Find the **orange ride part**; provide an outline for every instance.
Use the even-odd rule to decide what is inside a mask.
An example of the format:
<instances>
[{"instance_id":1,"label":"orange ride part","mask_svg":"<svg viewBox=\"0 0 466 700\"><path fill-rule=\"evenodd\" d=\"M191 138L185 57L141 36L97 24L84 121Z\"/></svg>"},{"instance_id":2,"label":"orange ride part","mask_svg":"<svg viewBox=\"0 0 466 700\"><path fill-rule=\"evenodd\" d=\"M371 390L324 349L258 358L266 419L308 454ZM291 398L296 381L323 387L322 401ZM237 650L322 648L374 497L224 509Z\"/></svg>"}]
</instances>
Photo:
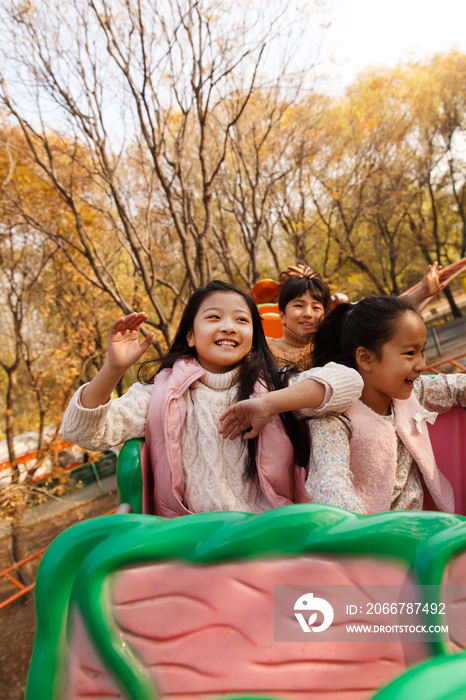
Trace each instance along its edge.
<instances>
[{"instance_id":1,"label":"orange ride part","mask_svg":"<svg viewBox=\"0 0 466 700\"><path fill-rule=\"evenodd\" d=\"M277 313L263 313L262 316L263 322L262 322L264 333L266 337L277 338L281 338L283 335L283 326Z\"/></svg>"},{"instance_id":2,"label":"orange ride part","mask_svg":"<svg viewBox=\"0 0 466 700\"><path fill-rule=\"evenodd\" d=\"M259 311L260 314L263 315L267 313L271 313L278 314L279 310L278 303L265 303L263 304L258 304L257 307Z\"/></svg>"},{"instance_id":3,"label":"orange ride part","mask_svg":"<svg viewBox=\"0 0 466 700\"><path fill-rule=\"evenodd\" d=\"M280 285L272 279L263 279L254 285L251 290L251 296L257 305L264 303L273 302L277 297L280 290Z\"/></svg>"}]
</instances>

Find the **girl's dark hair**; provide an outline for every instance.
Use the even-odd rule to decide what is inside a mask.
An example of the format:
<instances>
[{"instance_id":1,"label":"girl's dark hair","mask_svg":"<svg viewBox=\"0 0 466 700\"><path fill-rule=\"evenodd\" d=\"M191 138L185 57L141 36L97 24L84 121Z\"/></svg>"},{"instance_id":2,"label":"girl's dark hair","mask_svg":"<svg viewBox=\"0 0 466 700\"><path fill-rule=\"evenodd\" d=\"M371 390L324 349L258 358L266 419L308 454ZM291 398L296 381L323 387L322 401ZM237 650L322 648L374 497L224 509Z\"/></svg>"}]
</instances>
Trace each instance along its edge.
<instances>
[{"instance_id":1,"label":"girl's dark hair","mask_svg":"<svg viewBox=\"0 0 466 700\"><path fill-rule=\"evenodd\" d=\"M381 358L383 345L392 339L402 316L409 311L415 312L415 308L409 298L405 297L385 296L367 298L354 305L347 303L340 303L321 321L317 330L314 335L314 342L312 358L312 366L322 366L328 362L333 361L357 370L356 353L358 347L363 347L373 352L377 358Z\"/></svg>"},{"instance_id":2,"label":"girl's dark hair","mask_svg":"<svg viewBox=\"0 0 466 700\"><path fill-rule=\"evenodd\" d=\"M253 329L252 347L249 353L240 364L238 381L239 387L237 401L248 399L252 393L258 379L270 391L283 388L288 385L289 377L298 370L292 368L288 370L278 369L275 359L269 349L265 337L259 312L252 298L233 285L219 280L208 283L205 287L196 289L191 295L184 310L178 329L165 357L160 360L152 360L141 364L138 373L138 380L148 384L152 383L157 373L166 368L172 368L178 359L192 357L197 359L197 348L188 346L187 335L193 328L195 318L204 299L214 292L234 293L240 295L245 301L251 314ZM299 421L291 411L280 415L280 419L293 446L295 464L308 468L310 447L307 426L303 425L304 421ZM244 475L247 480L252 480L257 472L256 460L257 446L257 438L247 441L248 457Z\"/></svg>"},{"instance_id":3,"label":"girl's dark hair","mask_svg":"<svg viewBox=\"0 0 466 700\"><path fill-rule=\"evenodd\" d=\"M314 272L312 277L289 277L284 283L280 291L278 303L280 311L284 313L286 309L287 304L296 298L300 297L308 291L314 299L323 305L325 313L329 311L331 303L331 298L330 289L327 283L323 280L321 276Z\"/></svg>"}]
</instances>

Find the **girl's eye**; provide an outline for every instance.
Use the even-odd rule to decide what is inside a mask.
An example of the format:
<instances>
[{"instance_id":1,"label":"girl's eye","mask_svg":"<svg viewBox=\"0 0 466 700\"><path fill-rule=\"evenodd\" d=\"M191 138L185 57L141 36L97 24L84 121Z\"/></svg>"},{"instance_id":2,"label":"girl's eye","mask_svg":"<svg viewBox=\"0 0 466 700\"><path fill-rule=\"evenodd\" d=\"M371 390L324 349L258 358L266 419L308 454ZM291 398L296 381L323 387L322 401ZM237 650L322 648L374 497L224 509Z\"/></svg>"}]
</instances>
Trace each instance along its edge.
<instances>
[{"instance_id":1,"label":"girl's eye","mask_svg":"<svg viewBox=\"0 0 466 700\"><path fill-rule=\"evenodd\" d=\"M220 318L219 316L214 314L215 315L209 315L207 318L208 320L213 319L215 320Z\"/></svg>"},{"instance_id":2,"label":"girl's eye","mask_svg":"<svg viewBox=\"0 0 466 700\"><path fill-rule=\"evenodd\" d=\"M245 322L249 323L249 318L245 317L241 317L237 319L238 321Z\"/></svg>"}]
</instances>

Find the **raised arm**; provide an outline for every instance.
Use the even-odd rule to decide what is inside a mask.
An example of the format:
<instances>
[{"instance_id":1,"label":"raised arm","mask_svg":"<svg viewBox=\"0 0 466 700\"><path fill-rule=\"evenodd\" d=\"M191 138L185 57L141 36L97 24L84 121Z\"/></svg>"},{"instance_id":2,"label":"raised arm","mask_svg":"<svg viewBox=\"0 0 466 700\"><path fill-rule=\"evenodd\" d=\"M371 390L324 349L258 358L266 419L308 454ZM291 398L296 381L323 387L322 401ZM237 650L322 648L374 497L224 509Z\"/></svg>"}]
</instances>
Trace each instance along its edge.
<instances>
[{"instance_id":1,"label":"raised arm","mask_svg":"<svg viewBox=\"0 0 466 700\"><path fill-rule=\"evenodd\" d=\"M82 406L86 408L96 408L107 403L114 389L127 370L138 361L150 346L154 333L148 333L145 339L139 344L138 335L141 324L148 318L146 313L134 313L121 317L111 324L108 345L108 360L98 373L84 389L81 394L80 399Z\"/></svg>"},{"instance_id":2,"label":"raised arm","mask_svg":"<svg viewBox=\"0 0 466 700\"><path fill-rule=\"evenodd\" d=\"M262 397L245 400L232 405L220 418L222 422L219 432L226 438L233 439L243 432L247 430L243 437L249 439L256 437L267 424L273 415L290 411L299 411L307 416L325 413L341 413L359 398L363 387L363 380L357 371L332 362L323 367L305 371L292 378L293 384L286 388L270 392Z\"/></svg>"},{"instance_id":3,"label":"raised arm","mask_svg":"<svg viewBox=\"0 0 466 700\"><path fill-rule=\"evenodd\" d=\"M466 408L466 375L462 373L455 374L440 374L433 377L422 375L414 382L414 393L423 407L432 412L444 413L458 404Z\"/></svg>"},{"instance_id":4,"label":"raised arm","mask_svg":"<svg viewBox=\"0 0 466 700\"><path fill-rule=\"evenodd\" d=\"M408 294L406 293L401 296L406 296L410 298L413 303L418 306L425 300L434 296L442 290L444 285L440 281L440 273L443 268L436 260L432 265L429 265L422 279L420 286L416 289Z\"/></svg>"}]
</instances>

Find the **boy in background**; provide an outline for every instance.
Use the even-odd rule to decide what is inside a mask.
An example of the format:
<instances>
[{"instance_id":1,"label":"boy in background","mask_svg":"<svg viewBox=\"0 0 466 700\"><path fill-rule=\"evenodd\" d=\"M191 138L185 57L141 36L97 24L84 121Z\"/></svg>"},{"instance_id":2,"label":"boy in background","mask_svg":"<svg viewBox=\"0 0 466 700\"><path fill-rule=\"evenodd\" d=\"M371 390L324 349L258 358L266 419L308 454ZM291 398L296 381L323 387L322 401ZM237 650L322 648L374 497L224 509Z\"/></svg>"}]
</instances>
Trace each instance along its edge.
<instances>
[{"instance_id":1,"label":"boy in background","mask_svg":"<svg viewBox=\"0 0 466 700\"><path fill-rule=\"evenodd\" d=\"M272 353L280 366L295 364L299 366L308 366L310 359L310 343L312 334L316 329L321 318L330 310L331 300L330 287L311 267L301 265L294 269L300 271L287 278L280 291L278 302L280 319L283 326L283 337L278 339L274 338L267 338L267 342Z\"/></svg>"}]
</instances>

